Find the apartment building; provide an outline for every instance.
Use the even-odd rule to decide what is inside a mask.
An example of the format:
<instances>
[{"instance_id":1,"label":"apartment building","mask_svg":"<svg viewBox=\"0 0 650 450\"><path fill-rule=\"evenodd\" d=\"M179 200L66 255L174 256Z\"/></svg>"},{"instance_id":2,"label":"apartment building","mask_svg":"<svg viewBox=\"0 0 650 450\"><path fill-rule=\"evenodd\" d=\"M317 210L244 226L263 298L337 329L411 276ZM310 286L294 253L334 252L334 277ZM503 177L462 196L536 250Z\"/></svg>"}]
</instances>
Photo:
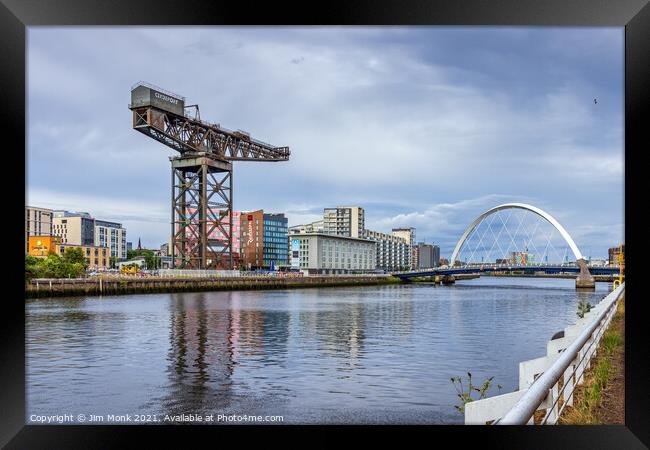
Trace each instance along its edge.
<instances>
[{"instance_id":1,"label":"apartment building","mask_svg":"<svg viewBox=\"0 0 650 450\"><path fill-rule=\"evenodd\" d=\"M53 212L52 227L52 235L60 237L63 244L95 246L95 219L90 216L87 212L71 212L59 210Z\"/></svg>"},{"instance_id":2,"label":"apartment building","mask_svg":"<svg viewBox=\"0 0 650 450\"><path fill-rule=\"evenodd\" d=\"M409 243L410 249L410 264L409 268L415 268L419 267L419 255L416 243L416 229L412 227L407 228L393 228L391 233L395 236L400 237L404 239Z\"/></svg>"},{"instance_id":3,"label":"apartment building","mask_svg":"<svg viewBox=\"0 0 650 450\"><path fill-rule=\"evenodd\" d=\"M323 232L326 234L359 238L365 228L365 216L363 208L356 206L340 206L333 208L325 208L323 216Z\"/></svg>"},{"instance_id":4,"label":"apartment building","mask_svg":"<svg viewBox=\"0 0 650 450\"><path fill-rule=\"evenodd\" d=\"M124 259L127 257L126 229L119 223L100 220L95 220L94 233L94 244L99 247L108 247L110 250L110 256L120 259Z\"/></svg>"},{"instance_id":5,"label":"apartment building","mask_svg":"<svg viewBox=\"0 0 650 450\"><path fill-rule=\"evenodd\" d=\"M406 239L395 235L391 234L368 230L364 230L361 236L364 239L374 241L376 245L376 268L386 271L396 271L405 270L410 267L411 259L411 247Z\"/></svg>"}]
</instances>

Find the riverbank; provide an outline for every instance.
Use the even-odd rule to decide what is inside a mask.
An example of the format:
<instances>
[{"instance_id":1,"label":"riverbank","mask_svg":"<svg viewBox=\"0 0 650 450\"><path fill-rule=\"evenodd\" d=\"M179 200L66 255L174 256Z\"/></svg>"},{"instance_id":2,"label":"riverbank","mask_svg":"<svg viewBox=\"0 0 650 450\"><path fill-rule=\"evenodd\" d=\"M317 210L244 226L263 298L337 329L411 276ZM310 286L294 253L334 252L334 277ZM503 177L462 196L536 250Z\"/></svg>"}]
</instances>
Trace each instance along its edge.
<instances>
[{"instance_id":1,"label":"riverbank","mask_svg":"<svg viewBox=\"0 0 650 450\"><path fill-rule=\"evenodd\" d=\"M624 399L625 395L624 384L624 375L625 356L624 347L625 325L625 298L623 298L617 307L617 311L604 336L598 354L594 359L590 368L586 371L584 384L576 388L573 407L567 406L558 423L568 425L599 424L624 424Z\"/></svg>"},{"instance_id":2,"label":"riverbank","mask_svg":"<svg viewBox=\"0 0 650 450\"><path fill-rule=\"evenodd\" d=\"M144 278L126 277L71 279L32 280L26 285L25 292L26 298L69 296L120 295L150 293L213 291L235 290L286 289L349 286L361 286L395 284L401 283L399 279L391 277L361 276L311 276L290 278L260 277L183 278L148 277Z\"/></svg>"}]
</instances>

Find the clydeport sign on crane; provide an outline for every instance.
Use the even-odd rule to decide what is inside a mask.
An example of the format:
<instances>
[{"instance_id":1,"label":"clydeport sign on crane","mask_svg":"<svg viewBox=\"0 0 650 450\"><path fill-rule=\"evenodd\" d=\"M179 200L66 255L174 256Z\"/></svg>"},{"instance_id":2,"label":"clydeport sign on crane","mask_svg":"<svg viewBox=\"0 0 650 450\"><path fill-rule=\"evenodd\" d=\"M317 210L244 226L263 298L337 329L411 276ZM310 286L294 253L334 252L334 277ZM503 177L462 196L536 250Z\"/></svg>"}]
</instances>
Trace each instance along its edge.
<instances>
[{"instance_id":1,"label":"clydeport sign on crane","mask_svg":"<svg viewBox=\"0 0 650 450\"><path fill-rule=\"evenodd\" d=\"M289 147L276 147L252 138L247 132L229 130L218 125L202 121L198 115L192 117L186 113L185 98L141 81L132 87L130 109L133 114L133 128L146 135L179 152L179 156L170 157L172 167L171 238L172 267L198 269L233 269L232 234L232 161L288 161L290 153Z\"/></svg>"}]
</instances>

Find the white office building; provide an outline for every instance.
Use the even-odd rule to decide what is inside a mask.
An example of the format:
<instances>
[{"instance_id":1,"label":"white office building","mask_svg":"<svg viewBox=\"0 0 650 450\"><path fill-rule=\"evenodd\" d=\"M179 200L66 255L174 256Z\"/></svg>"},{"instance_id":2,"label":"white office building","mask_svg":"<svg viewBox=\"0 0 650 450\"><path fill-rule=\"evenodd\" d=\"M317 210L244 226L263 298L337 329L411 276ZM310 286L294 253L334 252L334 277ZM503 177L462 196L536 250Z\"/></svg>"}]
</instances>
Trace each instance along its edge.
<instances>
[{"instance_id":1,"label":"white office building","mask_svg":"<svg viewBox=\"0 0 650 450\"><path fill-rule=\"evenodd\" d=\"M297 269L312 274L335 274L358 273L368 273L375 271L376 251L374 242L368 240L343 236L330 235L322 233L295 233L288 236L292 269Z\"/></svg>"}]
</instances>

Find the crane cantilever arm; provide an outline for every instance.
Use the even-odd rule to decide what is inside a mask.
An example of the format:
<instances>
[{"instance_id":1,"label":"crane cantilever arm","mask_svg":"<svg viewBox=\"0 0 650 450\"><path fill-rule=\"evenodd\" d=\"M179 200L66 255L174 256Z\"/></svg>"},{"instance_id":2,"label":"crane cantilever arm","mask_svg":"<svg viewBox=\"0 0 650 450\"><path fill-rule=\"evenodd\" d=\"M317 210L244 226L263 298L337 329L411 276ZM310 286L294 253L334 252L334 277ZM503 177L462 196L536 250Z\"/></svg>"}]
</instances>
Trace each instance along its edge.
<instances>
[{"instance_id":1,"label":"crane cantilever arm","mask_svg":"<svg viewBox=\"0 0 650 450\"><path fill-rule=\"evenodd\" d=\"M194 152L203 152L210 153L218 159L229 161L288 161L290 154L289 147L277 147L252 139L244 133L227 130L217 125L207 123L200 120L178 115L149 106L131 108L133 112L133 128L181 153Z\"/></svg>"}]
</instances>

